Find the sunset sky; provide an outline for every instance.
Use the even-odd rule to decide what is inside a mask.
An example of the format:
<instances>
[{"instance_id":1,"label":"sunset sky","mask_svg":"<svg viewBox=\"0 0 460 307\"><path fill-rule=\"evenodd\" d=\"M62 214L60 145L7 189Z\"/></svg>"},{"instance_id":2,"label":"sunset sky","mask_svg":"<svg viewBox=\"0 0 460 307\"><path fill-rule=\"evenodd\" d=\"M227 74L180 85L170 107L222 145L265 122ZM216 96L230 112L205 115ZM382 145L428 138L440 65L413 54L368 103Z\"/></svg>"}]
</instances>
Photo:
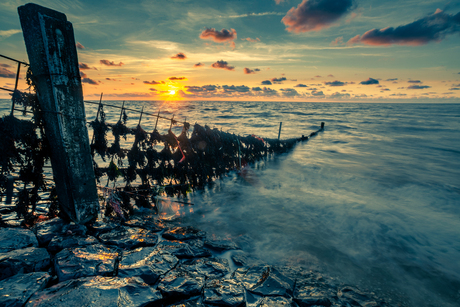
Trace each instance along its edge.
<instances>
[{"instance_id":1,"label":"sunset sky","mask_svg":"<svg viewBox=\"0 0 460 307\"><path fill-rule=\"evenodd\" d=\"M167 0L157 1L137 0L127 1L111 0L44 0L33 2L64 13L74 28L83 85L85 100L97 100L103 91L106 100L150 100L173 99L197 100L356 101L383 102L387 101L460 102L460 1L414 0L395 1L357 0ZM28 1L1 0L0 5L0 54L28 62L17 9ZM16 63L0 58L0 87L14 88ZM0 98L9 98L8 92L0 91Z\"/></svg>"}]
</instances>

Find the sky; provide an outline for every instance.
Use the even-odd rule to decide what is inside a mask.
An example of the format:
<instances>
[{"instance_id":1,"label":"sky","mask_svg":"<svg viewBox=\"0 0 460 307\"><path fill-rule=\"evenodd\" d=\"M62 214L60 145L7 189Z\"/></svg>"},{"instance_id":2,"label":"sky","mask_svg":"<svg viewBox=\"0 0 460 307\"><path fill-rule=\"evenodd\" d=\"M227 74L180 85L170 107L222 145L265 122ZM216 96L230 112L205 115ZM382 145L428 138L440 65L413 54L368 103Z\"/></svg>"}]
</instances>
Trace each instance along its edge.
<instances>
[{"instance_id":1,"label":"sky","mask_svg":"<svg viewBox=\"0 0 460 307\"><path fill-rule=\"evenodd\" d=\"M73 25L85 100L98 100L102 92L105 100L219 100L264 101L414 102L460 102L460 1L414 0L210 0L129 0L41 0L34 3L62 12ZM28 58L23 39L17 8L28 1L2 0L0 4L0 54L26 62ZM0 57L0 87L14 88L17 64ZM26 69L21 67L20 89L26 87L23 77ZM10 98L8 92L0 90L0 98Z\"/></svg>"}]
</instances>

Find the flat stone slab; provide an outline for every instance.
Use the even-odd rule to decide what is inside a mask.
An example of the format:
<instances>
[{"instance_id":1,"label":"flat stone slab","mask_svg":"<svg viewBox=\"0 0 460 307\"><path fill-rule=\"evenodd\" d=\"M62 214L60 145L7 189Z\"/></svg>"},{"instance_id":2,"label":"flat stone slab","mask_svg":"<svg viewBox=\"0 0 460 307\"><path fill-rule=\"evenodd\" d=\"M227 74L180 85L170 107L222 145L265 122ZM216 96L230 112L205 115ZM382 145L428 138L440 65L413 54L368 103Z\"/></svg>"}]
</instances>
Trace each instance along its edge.
<instances>
[{"instance_id":1,"label":"flat stone slab","mask_svg":"<svg viewBox=\"0 0 460 307\"><path fill-rule=\"evenodd\" d=\"M177 257L181 259L186 258L191 258L210 257L211 253L207 249L196 246L192 246L188 243L177 241L167 241L163 240L165 241L160 241L157 247L160 250L164 250L169 252Z\"/></svg>"},{"instance_id":2,"label":"flat stone slab","mask_svg":"<svg viewBox=\"0 0 460 307\"><path fill-rule=\"evenodd\" d=\"M43 289L47 284L52 277L46 272L32 272L34 273L22 274L18 274L8 278L0 281L0 306L16 307L24 306L29 299L34 293Z\"/></svg>"},{"instance_id":3,"label":"flat stone slab","mask_svg":"<svg viewBox=\"0 0 460 307\"><path fill-rule=\"evenodd\" d=\"M40 246L47 246L52 239L54 237L62 233L63 228L66 224L62 219L58 218L54 218L47 221L41 222L36 224L31 230L35 233Z\"/></svg>"},{"instance_id":4,"label":"flat stone slab","mask_svg":"<svg viewBox=\"0 0 460 307\"><path fill-rule=\"evenodd\" d=\"M119 226L111 231L103 234L98 237L104 244L113 245L123 249L133 249L138 247L149 246L155 246L158 241L158 235L153 232L149 230L144 229L135 227L132 228L124 226Z\"/></svg>"},{"instance_id":5,"label":"flat stone slab","mask_svg":"<svg viewBox=\"0 0 460 307\"><path fill-rule=\"evenodd\" d=\"M101 277L102 276L91 277L68 280L36 293L30 298L29 303L25 306L44 307L79 306L92 306L109 307L118 306L135 307L146 306L150 304L153 306L161 306L160 302L159 304L154 303L161 301L162 297L160 291L154 289L138 278Z\"/></svg>"},{"instance_id":6,"label":"flat stone slab","mask_svg":"<svg viewBox=\"0 0 460 307\"><path fill-rule=\"evenodd\" d=\"M28 247L23 249L16 250L6 253L0 254L0 280L2 280L19 273L26 273L37 272L47 270L50 265L50 256L45 248Z\"/></svg>"},{"instance_id":7,"label":"flat stone slab","mask_svg":"<svg viewBox=\"0 0 460 307\"><path fill-rule=\"evenodd\" d=\"M124 222L124 225L131 227L136 227L141 228L152 231L153 232L159 232L161 231L165 228L163 227L153 220L153 218L149 219L138 219L134 218Z\"/></svg>"},{"instance_id":8,"label":"flat stone slab","mask_svg":"<svg viewBox=\"0 0 460 307\"><path fill-rule=\"evenodd\" d=\"M35 235L31 230L18 228L0 228L0 253L4 253L9 252L16 249L20 249L28 247L38 247L38 242Z\"/></svg>"},{"instance_id":9,"label":"flat stone slab","mask_svg":"<svg viewBox=\"0 0 460 307\"><path fill-rule=\"evenodd\" d=\"M241 283L235 280L231 279L214 279L207 282L204 288L203 295L203 303L221 306L244 306L244 288Z\"/></svg>"},{"instance_id":10,"label":"flat stone slab","mask_svg":"<svg viewBox=\"0 0 460 307\"><path fill-rule=\"evenodd\" d=\"M182 267L183 269L196 272L198 274L205 275L208 279L212 279L221 278L230 273L230 268L227 259L219 258L203 258L195 260L190 264L183 263L185 264Z\"/></svg>"},{"instance_id":11,"label":"flat stone slab","mask_svg":"<svg viewBox=\"0 0 460 307\"><path fill-rule=\"evenodd\" d=\"M97 244L84 247L76 248L67 248L56 254L54 261L54 265L56 273L60 282L71 279L83 277L100 275L101 276L113 276L115 271L115 266L118 259L118 254L101 244Z\"/></svg>"},{"instance_id":12,"label":"flat stone slab","mask_svg":"<svg viewBox=\"0 0 460 307\"><path fill-rule=\"evenodd\" d=\"M206 237L206 233L205 232L193 227L189 226L182 227L178 226L179 227L174 227L168 231L164 232L162 236L166 239L171 240L177 240L181 241L193 239L197 239Z\"/></svg>"},{"instance_id":13,"label":"flat stone slab","mask_svg":"<svg viewBox=\"0 0 460 307\"><path fill-rule=\"evenodd\" d=\"M123 252L122 259L119 264L118 269L118 277L129 277L136 276L141 278L146 284L153 284L158 280L160 276L165 274L175 267L179 261L178 258L166 251L160 251L153 247L143 247L130 251Z\"/></svg>"},{"instance_id":14,"label":"flat stone slab","mask_svg":"<svg viewBox=\"0 0 460 307\"><path fill-rule=\"evenodd\" d=\"M79 247L87 246L89 245L98 244L99 242L95 237L89 236L87 237L75 235L62 235L58 236L55 236L50 242L47 247L49 252L54 254L66 248Z\"/></svg>"},{"instance_id":15,"label":"flat stone slab","mask_svg":"<svg viewBox=\"0 0 460 307\"><path fill-rule=\"evenodd\" d=\"M205 284L205 276L188 271L181 268L177 268L167 273L163 278L161 278L159 283L158 288L162 293L165 298L169 298L180 299L187 298L201 294L202 289Z\"/></svg>"},{"instance_id":16,"label":"flat stone slab","mask_svg":"<svg viewBox=\"0 0 460 307\"><path fill-rule=\"evenodd\" d=\"M251 268L243 275L239 275L239 279L247 290L259 295L266 296L283 296L288 297L293 294L295 281L284 275L280 271L275 268L271 266L257 266Z\"/></svg>"}]
</instances>

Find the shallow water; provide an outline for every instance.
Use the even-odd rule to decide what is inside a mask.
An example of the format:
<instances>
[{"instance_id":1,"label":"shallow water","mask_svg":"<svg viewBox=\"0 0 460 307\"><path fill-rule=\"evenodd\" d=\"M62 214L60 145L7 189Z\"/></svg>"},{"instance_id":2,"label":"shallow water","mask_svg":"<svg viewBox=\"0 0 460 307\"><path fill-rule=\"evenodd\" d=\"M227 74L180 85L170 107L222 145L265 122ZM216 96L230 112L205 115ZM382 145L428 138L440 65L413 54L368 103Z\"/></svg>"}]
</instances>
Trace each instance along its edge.
<instances>
[{"instance_id":1,"label":"shallow water","mask_svg":"<svg viewBox=\"0 0 460 307\"><path fill-rule=\"evenodd\" d=\"M186 207L184 221L195 225L211 234L231 238L240 243L244 249L267 261L307 265L320 268L348 283L356 284L409 306L460 306L460 104L388 104L252 102L131 102L126 106L156 113L160 109L165 116L194 123L204 124L241 135L254 134L264 137L277 138L280 121L282 125L281 138L297 137L317 130L321 122L325 122L327 128L307 142L299 144L292 152L258 163L245 179L232 174L204 191L191 194L188 199L195 206ZM153 129L157 120L144 114L141 125L147 130ZM118 121L119 110L106 108L108 122ZM97 106L87 104L87 119L93 120ZM129 126L136 126L139 115L130 112ZM169 122L160 119L159 128L165 132L169 127Z\"/></svg>"}]
</instances>

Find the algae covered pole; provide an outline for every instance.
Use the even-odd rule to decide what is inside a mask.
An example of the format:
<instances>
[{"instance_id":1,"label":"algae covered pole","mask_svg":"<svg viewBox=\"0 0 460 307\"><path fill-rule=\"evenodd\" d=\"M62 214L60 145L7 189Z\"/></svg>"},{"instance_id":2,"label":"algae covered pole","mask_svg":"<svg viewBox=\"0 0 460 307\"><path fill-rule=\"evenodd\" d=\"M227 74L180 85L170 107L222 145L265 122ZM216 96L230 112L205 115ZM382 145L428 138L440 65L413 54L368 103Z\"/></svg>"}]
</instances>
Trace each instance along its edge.
<instances>
[{"instance_id":1,"label":"algae covered pole","mask_svg":"<svg viewBox=\"0 0 460 307\"><path fill-rule=\"evenodd\" d=\"M34 4L27 4L18 8L23 34L39 102L42 110L45 123L45 132L52 148L51 161L57 192L64 215L74 222L82 224L97 218L99 207L96 184L91 155L83 99L83 95L76 48L72 24L68 22L65 14Z\"/></svg>"}]
</instances>

